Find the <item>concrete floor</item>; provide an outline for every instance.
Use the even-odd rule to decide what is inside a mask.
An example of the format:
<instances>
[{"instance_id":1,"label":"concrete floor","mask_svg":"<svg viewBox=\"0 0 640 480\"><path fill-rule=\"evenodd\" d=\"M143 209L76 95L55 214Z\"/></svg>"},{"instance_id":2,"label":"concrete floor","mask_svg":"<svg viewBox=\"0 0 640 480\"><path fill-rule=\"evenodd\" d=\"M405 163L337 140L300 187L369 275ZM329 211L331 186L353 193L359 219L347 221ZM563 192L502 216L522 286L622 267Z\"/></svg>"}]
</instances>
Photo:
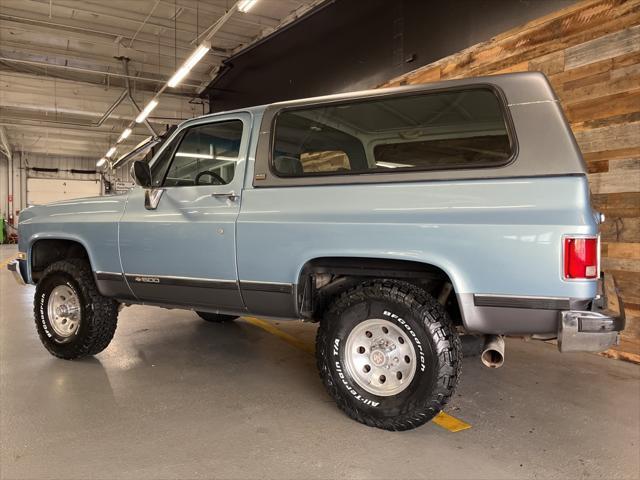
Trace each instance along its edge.
<instances>
[{"instance_id":1,"label":"concrete floor","mask_svg":"<svg viewBox=\"0 0 640 480\"><path fill-rule=\"evenodd\" d=\"M319 381L312 356L245 321L219 325L203 322L192 313L141 307L125 308L112 346L95 358L74 362L54 359L41 347L31 319L33 287L19 288L3 267L0 276L0 478L131 479L162 478L356 478L492 478L640 478L640 366L587 354L559 354L551 344L508 340L505 367L489 371L476 359L466 359L457 395L446 411L474 426L455 434L433 424L409 432L395 433L368 428L347 418L334 406ZM311 345L316 327L295 322L280 322L278 326ZM3 248L0 261L15 250Z\"/></svg>"}]
</instances>

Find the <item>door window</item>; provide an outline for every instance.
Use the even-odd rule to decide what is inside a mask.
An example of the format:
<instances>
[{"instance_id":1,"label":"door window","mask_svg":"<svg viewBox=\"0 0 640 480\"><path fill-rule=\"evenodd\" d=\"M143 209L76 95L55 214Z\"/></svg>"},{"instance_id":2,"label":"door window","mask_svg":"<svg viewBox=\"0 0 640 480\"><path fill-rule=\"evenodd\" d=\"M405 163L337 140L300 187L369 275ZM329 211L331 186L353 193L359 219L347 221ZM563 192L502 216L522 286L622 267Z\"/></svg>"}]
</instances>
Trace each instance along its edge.
<instances>
[{"instance_id":1,"label":"door window","mask_svg":"<svg viewBox=\"0 0 640 480\"><path fill-rule=\"evenodd\" d=\"M205 185L225 185L233 180L238 160L243 127L242 120L231 120L192 127L186 131L178 148L173 156L173 160L165 177L163 185L171 187Z\"/></svg>"}]
</instances>

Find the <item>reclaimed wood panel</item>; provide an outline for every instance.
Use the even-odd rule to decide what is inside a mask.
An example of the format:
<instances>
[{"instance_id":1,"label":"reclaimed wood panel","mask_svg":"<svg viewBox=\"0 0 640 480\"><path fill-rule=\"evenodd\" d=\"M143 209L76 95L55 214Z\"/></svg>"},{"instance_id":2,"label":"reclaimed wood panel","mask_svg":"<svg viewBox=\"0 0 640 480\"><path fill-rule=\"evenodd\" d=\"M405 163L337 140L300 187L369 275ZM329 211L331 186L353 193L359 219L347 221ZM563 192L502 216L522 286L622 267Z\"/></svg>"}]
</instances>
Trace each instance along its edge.
<instances>
[{"instance_id":1,"label":"reclaimed wood panel","mask_svg":"<svg viewBox=\"0 0 640 480\"><path fill-rule=\"evenodd\" d=\"M568 70L588 64L593 63L637 50L637 46L640 41L640 25L617 31L566 49L565 56L565 68Z\"/></svg>"},{"instance_id":2,"label":"reclaimed wood panel","mask_svg":"<svg viewBox=\"0 0 640 480\"><path fill-rule=\"evenodd\" d=\"M640 259L640 243L608 243L604 245L607 249L608 255L613 258L621 258Z\"/></svg>"},{"instance_id":3,"label":"reclaimed wood panel","mask_svg":"<svg viewBox=\"0 0 640 480\"><path fill-rule=\"evenodd\" d=\"M596 151L604 151L608 149L615 149L615 150L640 147L640 122L615 124L598 128L579 130L574 132L577 141L583 153L588 153Z\"/></svg>"},{"instance_id":4,"label":"reclaimed wood panel","mask_svg":"<svg viewBox=\"0 0 640 480\"><path fill-rule=\"evenodd\" d=\"M603 241L614 242L640 242L640 219L636 217L613 217L609 216L605 224L601 225L600 233Z\"/></svg>"},{"instance_id":5,"label":"reclaimed wood panel","mask_svg":"<svg viewBox=\"0 0 640 480\"><path fill-rule=\"evenodd\" d=\"M394 79L380 86L392 86L430 82L447 79L521 71L541 71L547 75L559 98L583 154L588 170L594 208L604 213L608 219L601 227L603 268L615 276L628 312L627 345L636 345L640 340L640 318L637 314L640 309L640 0L586 0L540 18Z\"/></svg>"},{"instance_id":6,"label":"reclaimed wood panel","mask_svg":"<svg viewBox=\"0 0 640 480\"><path fill-rule=\"evenodd\" d=\"M640 112L640 83L637 89L633 90L628 90L610 95L605 95L588 100L566 105L565 112L569 121L580 129L582 127L581 123L588 122L599 119L606 119L610 117L615 117L627 114L631 114Z\"/></svg>"},{"instance_id":7,"label":"reclaimed wood panel","mask_svg":"<svg viewBox=\"0 0 640 480\"><path fill-rule=\"evenodd\" d=\"M637 187L640 182L640 170L632 170L628 172L622 171L611 171L604 173L596 173L589 176L592 193L598 194L601 193L622 193L630 191Z\"/></svg>"}]
</instances>

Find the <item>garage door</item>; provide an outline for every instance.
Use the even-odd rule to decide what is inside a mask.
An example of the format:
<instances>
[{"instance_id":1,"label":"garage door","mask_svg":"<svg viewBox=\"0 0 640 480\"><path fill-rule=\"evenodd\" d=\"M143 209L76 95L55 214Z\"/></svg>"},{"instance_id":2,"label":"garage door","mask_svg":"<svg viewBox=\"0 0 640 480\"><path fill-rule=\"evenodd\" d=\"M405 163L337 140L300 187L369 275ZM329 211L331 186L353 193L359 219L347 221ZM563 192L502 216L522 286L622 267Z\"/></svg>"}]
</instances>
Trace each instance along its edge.
<instances>
[{"instance_id":1,"label":"garage door","mask_svg":"<svg viewBox=\"0 0 640 480\"><path fill-rule=\"evenodd\" d=\"M27 205L39 205L57 201L100 195L101 191L100 181L94 180L77 180L28 178L27 183Z\"/></svg>"}]
</instances>

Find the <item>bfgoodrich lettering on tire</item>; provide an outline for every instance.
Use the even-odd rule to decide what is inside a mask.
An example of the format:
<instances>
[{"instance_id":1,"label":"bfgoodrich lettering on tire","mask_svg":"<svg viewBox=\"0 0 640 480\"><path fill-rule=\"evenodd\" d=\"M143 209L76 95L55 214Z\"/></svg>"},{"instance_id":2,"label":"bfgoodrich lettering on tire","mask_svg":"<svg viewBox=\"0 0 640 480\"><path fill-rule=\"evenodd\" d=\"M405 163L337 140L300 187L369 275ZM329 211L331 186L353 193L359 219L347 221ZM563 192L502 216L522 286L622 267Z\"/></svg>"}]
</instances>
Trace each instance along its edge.
<instances>
[{"instance_id":1,"label":"bfgoodrich lettering on tire","mask_svg":"<svg viewBox=\"0 0 640 480\"><path fill-rule=\"evenodd\" d=\"M101 296L96 287L92 273L87 263L79 259L71 259L63 261L55 262L46 269L36 287L34 302L35 323L41 341L47 350L54 356L65 359L75 359L96 354L106 348L113 337L117 325L118 305L114 300Z\"/></svg>"},{"instance_id":2,"label":"bfgoodrich lettering on tire","mask_svg":"<svg viewBox=\"0 0 640 480\"><path fill-rule=\"evenodd\" d=\"M377 280L364 283L338 296L328 308L319 327L316 342L317 362L323 383L340 408L350 417L364 424L388 430L405 430L417 427L432 419L444 406L453 395L460 373L462 353L460 340L444 309L432 296L410 283L392 280Z\"/></svg>"}]
</instances>

